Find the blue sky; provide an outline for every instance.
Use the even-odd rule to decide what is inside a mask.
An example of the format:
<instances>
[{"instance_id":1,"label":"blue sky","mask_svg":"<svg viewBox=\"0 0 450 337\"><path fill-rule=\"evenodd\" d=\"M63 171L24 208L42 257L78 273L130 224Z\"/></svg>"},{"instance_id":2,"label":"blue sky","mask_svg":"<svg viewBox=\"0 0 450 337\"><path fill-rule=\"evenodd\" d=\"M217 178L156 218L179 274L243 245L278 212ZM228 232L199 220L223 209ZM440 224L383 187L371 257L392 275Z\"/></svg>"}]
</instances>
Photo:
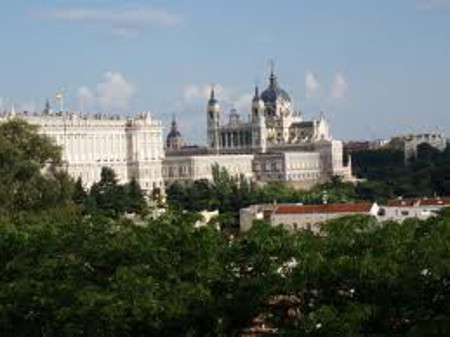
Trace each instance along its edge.
<instances>
[{"instance_id":1,"label":"blue sky","mask_svg":"<svg viewBox=\"0 0 450 337\"><path fill-rule=\"evenodd\" d=\"M297 108L309 119L322 110L332 122L335 136L344 139L378 138L400 133L438 130L450 132L450 0L173 0L137 1L101 0L30 0L26 1L0 1L0 39L2 46L0 61L0 108L5 109L14 104L19 108L41 110L46 98L53 99L57 88L66 87L66 108L129 114L148 109L167 122L176 114L182 127L182 133L192 141L202 141L204 137L204 107L210 85L215 83L226 108L237 107L246 117L254 84L266 87L270 61L274 58L280 83L291 95Z\"/></svg>"}]
</instances>

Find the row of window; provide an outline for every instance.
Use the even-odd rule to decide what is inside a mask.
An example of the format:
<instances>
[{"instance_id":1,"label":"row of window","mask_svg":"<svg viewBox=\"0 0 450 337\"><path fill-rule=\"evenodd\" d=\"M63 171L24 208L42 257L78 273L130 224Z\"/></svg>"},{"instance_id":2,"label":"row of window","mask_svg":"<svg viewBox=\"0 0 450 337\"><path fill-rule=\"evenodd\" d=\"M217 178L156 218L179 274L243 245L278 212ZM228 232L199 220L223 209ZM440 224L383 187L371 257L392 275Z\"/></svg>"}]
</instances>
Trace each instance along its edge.
<instances>
[{"instance_id":1,"label":"row of window","mask_svg":"<svg viewBox=\"0 0 450 337\"><path fill-rule=\"evenodd\" d=\"M193 167L187 166L171 166L167 167L163 167L162 172L163 176L170 177L170 178L179 177L189 177L193 176L194 171Z\"/></svg>"},{"instance_id":2,"label":"row of window","mask_svg":"<svg viewBox=\"0 0 450 337\"><path fill-rule=\"evenodd\" d=\"M118 158L116 157L97 157L99 156L93 154L89 157L71 153L70 152L64 155L64 159L68 161L68 162L75 161L82 161L95 162L122 163L126 163L130 161L136 160L143 161L158 161L162 159L157 157L156 156L148 157L141 156L136 159L131 156Z\"/></svg>"},{"instance_id":3,"label":"row of window","mask_svg":"<svg viewBox=\"0 0 450 337\"><path fill-rule=\"evenodd\" d=\"M62 141L70 139L87 139L91 140L108 141L106 142L117 140L123 140L132 138L133 140L137 137L132 137L128 134L113 134L115 133L101 135L83 134L84 133L78 134L73 134L69 133L67 134L58 134L52 135L56 140L60 140ZM146 142L151 141L157 141L158 144L162 139L160 134L143 134L138 136L138 140Z\"/></svg>"},{"instance_id":4,"label":"row of window","mask_svg":"<svg viewBox=\"0 0 450 337\"><path fill-rule=\"evenodd\" d=\"M320 172L306 172L308 173L289 174L288 179L291 181L312 180L318 179L321 177L322 173Z\"/></svg>"},{"instance_id":5,"label":"row of window","mask_svg":"<svg viewBox=\"0 0 450 337\"><path fill-rule=\"evenodd\" d=\"M254 171L258 172L261 171L270 172L277 171L281 171L282 169L282 163L280 162L268 162L264 163L255 163L254 167Z\"/></svg>"},{"instance_id":6,"label":"row of window","mask_svg":"<svg viewBox=\"0 0 450 337\"><path fill-rule=\"evenodd\" d=\"M128 172L127 173L127 169L110 166L116 174L119 181L125 179L128 175L134 177L141 176L143 179L148 180L154 178L160 178L161 176L157 169L144 169L140 170L140 175L138 173L138 169L133 169ZM73 176L77 177L81 177L84 182L89 182L91 183L100 179L100 174L101 170L99 168L87 170L80 169L80 165L76 167L71 166L69 170ZM149 183L146 181L146 187L149 187Z\"/></svg>"},{"instance_id":7,"label":"row of window","mask_svg":"<svg viewBox=\"0 0 450 337\"><path fill-rule=\"evenodd\" d=\"M247 146L251 145L251 141L252 137L250 132L241 132L239 133L222 133L221 136L221 145L224 147L230 147Z\"/></svg>"},{"instance_id":8,"label":"row of window","mask_svg":"<svg viewBox=\"0 0 450 337\"><path fill-rule=\"evenodd\" d=\"M288 169L305 169L318 168L320 167L320 163L316 161L302 161L300 162L295 162L288 165Z\"/></svg>"},{"instance_id":9,"label":"row of window","mask_svg":"<svg viewBox=\"0 0 450 337\"><path fill-rule=\"evenodd\" d=\"M282 175L284 174L264 174L266 175L257 174L256 176L257 180L268 181L274 181L278 180L279 181L283 181L284 176Z\"/></svg>"}]
</instances>

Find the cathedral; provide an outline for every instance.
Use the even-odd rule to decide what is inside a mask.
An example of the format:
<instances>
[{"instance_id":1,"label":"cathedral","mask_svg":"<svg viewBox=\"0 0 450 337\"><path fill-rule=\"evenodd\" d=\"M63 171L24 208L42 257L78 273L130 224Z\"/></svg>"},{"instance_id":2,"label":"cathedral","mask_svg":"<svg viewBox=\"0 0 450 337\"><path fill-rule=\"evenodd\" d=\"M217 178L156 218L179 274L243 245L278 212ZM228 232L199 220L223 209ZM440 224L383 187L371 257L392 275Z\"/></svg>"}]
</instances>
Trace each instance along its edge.
<instances>
[{"instance_id":1,"label":"cathedral","mask_svg":"<svg viewBox=\"0 0 450 337\"><path fill-rule=\"evenodd\" d=\"M219 101L216 97L213 89L207 106L207 139L209 148L218 153L262 153L281 146L315 142L322 140L332 140L330 128L322 113L318 120L304 121L301 113L295 110L293 103L288 93L279 86L277 77L272 70L267 88L260 94L257 86L251 105L251 119L246 122L242 121L239 114L234 110L229 114L229 120L225 123L223 122L222 109Z\"/></svg>"},{"instance_id":2,"label":"cathedral","mask_svg":"<svg viewBox=\"0 0 450 337\"><path fill-rule=\"evenodd\" d=\"M228 121L224 119L222 107L213 88L206 106L206 126L207 142L206 147L187 147L179 146L182 138L175 121L167 138L166 158L163 167L163 175L167 184L200 179L208 179L212 178L211 165L217 164L226 168L233 174L242 174L260 182L280 182L301 188L309 188L317 184L328 181L334 176L339 176L345 180L351 180L352 176L350 160L345 166L343 158L343 145L341 141L333 139L330 125L322 113L314 120L304 120L301 112L296 111L292 100L288 93L280 87L277 77L272 68L267 88L261 94L257 86L251 103L251 112L248 120L244 121L236 110L231 110L228 116Z\"/></svg>"}]
</instances>

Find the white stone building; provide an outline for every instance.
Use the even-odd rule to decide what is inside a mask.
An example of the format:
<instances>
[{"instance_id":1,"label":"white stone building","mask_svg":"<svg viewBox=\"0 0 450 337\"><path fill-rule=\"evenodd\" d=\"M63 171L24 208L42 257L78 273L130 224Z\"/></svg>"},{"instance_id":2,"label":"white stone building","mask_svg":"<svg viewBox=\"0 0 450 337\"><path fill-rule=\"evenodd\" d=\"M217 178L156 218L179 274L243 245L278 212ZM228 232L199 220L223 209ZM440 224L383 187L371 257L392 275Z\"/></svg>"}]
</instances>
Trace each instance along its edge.
<instances>
[{"instance_id":1,"label":"white stone building","mask_svg":"<svg viewBox=\"0 0 450 337\"><path fill-rule=\"evenodd\" d=\"M301 112L295 110L294 105L288 93L279 86L277 77L272 70L269 81L269 85L260 96L258 87L255 88L255 93L251 103L251 118L247 121L243 121L235 109L230 112L228 122L224 122L221 105L213 89L207 107L207 146L213 151L224 154L229 153L262 153L272 150L277 150L280 146L301 144L332 140L331 127L322 113L319 118L311 121L304 121Z\"/></svg>"},{"instance_id":2,"label":"white stone building","mask_svg":"<svg viewBox=\"0 0 450 337\"><path fill-rule=\"evenodd\" d=\"M406 160L417 157L417 152L419 145L423 144L427 144L436 149L440 151L444 151L447 146L447 140L444 134L440 133L422 133L418 134L411 134L403 136L393 137L388 144L391 149L398 150L403 152Z\"/></svg>"},{"instance_id":3,"label":"white stone building","mask_svg":"<svg viewBox=\"0 0 450 337\"><path fill-rule=\"evenodd\" d=\"M377 218L381 221L393 221L402 222L407 219L412 218L416 218L422 220L424 220L436 215L438 211L445 207L450 207L450 198L441 198L436 198L406 199L401 198L389 201L386 205L380 205L377 214Z\"/></svg>"},{"instance_id":4,"label":"white stone building","mask_svg":"<svg viewBox=\"0 0 450 337\"><path fill-rule=\"evenodd\" d=\"M268 153L256 155L253 164L253 171L256 180L266 182L288 182L300 188L309 188L318 183L326 182L328 177L325 172L322 160L319 152L281 152L277 153Z\"/></svg>"},{"instance_id":5,"label":"white stone building","mask_svg":"<svg viewBox=\"0 0 450 337\"><path fill-rule=\"evenodd\" d=\"M164 161L163 170L163 178L167 185L175 182L186 183L201 179L212 180L212 169L215 164L226 169L232 175L243 175L247 178L252 179L253 175L252 169L253 155L186 155L184 156L167 156Z\"/></svg>"},{"instance_id":6,"label":"white stone building","mask_svg":"<svg viewBox=\"0 0 450 337\"><path fill-rule=\"evenodd\" d=\"M351 164L344 165L342 142L332 138L331 127L322 113L318 119L304 122L301 112L295 111L291 98L278 84L277 78L272 70L267 90L260 95L257 87L252 102L251 118L248 122L242 121L236 111L231 111L228 123L223 123L222 109L213 89L206 108L207 126L207 147L186 147L174 119L166 141L162 140L163 128L161 122L152 118L150 113L142 113L138 118L121 118L102 115L86 116L81 114L64 112L52 113L48 103L42 113L36 114L10 112L0 117L0 121L18 117L40 126L40 130L54 139L63 149L63 159L69 173L75 178L81 177L87 188L99 179L102 167L111 167L117 174L121 183L135 178L146 192L156 189L163 190L167 185L176 182L190 182L200 179L212 179L212 165L224 166L232 175L240 175L263 182L283 182L296 187L307 188L326 181L337 175L345 179L352 179Z\"/></svg>"},{"instance_id":7,"label":"white stone building","mask_svg":"<svg viewBox=\"0 0 450 337\"><path fill-rule=\"evenodd\" d=\"M206 108L207 130L207 147L199 148L172 146L180 143L180 134L175 121L167 138L167 149L163 175L167 184L177 181L190 181L211 176L211 164L216 163L227 168L233 174L242 174L261 182L282 182L298 188L309 188L319 183L323 183L337 175L346 180L352 180L351 163L345 165L343 159L343 143L332 138L331 127L322 113L317 120L304 121L301 112L295 111L293 103L288 93L279 86L277 78L272 69L268 88L260 95L257 87L252 102L251 118L247 121L242 120L236 109L230 112L228 122L224 122L222 107L213 89Z\"/></svg>"},{"instance_id":8,"label":"white stone building","mask_svg":"<svg viewBox=\"0 0 450 337\"><path fill-rule=\"evenodd\" d=\"M240 231L246 231L250 230L255 220L262 220L270 223L275 226L281 225L285 228L291 230L318 230L318 225L327 221L350 215L364 215L371 216L378 221L382 223L391 221L400 222L413 218L423 220L436 216L439 211L446 207L450 207L450 198L424 198L420 199L405 199L391 200L387 204L367 203L327 204L312 205L294 204L269 204L253 205L240 210Z\"/></svg>"},{"instance_id":9,"label":"white stone building","mask_svg":"<svg viewBox=\"0 0 450 337\"><path fill-rule=\"evenodd\" d=\"M328 204L314 205L292 204L254 205L240 210L240 230L245 232L251 229L254 220L262 220L270 223L274 226L280 225L289 230L318 230L318 225L327 221L350 215L363 215L376 216L378 211L378 205L370 203L360 203L356 204Z\"/></svg>"},{"instance_id":10,"label":"white stone building","mask_svg":"<svg viewBox=\"0 0 450 337\"><path fill-rule=\"evenodd\" d=\"M163 189L164 185L162 174L162 164L165 156L162 135L162 125L160 121L154 120L149 112L144 112L137 118L123 118L98 115L88 117L73 113L67 113L30 115L25 113L19 114L6 114L0 118L0 122L13 118L22 118L31 124L39 126L39 130L54 139L56 143L62 147L63 162L69 174L75 178L81 178L87 188L99 180L102 167L109 167L114 169L121 184L135 178L144 190L149 192L156 188Z\"/></svg>"}]
</instances>

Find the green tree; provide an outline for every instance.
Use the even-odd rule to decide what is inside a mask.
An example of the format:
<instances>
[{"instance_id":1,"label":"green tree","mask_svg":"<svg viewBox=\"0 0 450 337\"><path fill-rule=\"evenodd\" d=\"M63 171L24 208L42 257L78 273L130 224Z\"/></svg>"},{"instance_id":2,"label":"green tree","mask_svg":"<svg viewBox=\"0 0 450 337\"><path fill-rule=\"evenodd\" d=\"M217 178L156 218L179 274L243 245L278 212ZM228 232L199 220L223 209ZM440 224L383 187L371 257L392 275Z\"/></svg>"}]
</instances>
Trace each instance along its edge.
<instances>
[{"instance_id":1,"label":"green tree","mask_svg":"<svg viewBox=\"0 0 450 337\"><path fill-rule=\"evenodd\" d=\"M37 127L20 120L11 120L0 124L0 212L18 217L22 212L31 211L43 211L54 208L62 204L70 202L73 186L73 182L61 167L61 152L59 147L48 137L39 133Z\"/></svg>"},{"instance_id":2,"label":"green tree","mask_svg":"<svg viewBox=\"0 0 450 337\"><path fill-rule=\"evenodd\" d=\"M285 292L289 263L294 255L294 237L280 227L275 228L266 223L257 222L249 232L235 239L226 247L224 264L225 274L216 287L217 302L221 310L222 332L227 336L234 336L246 328L250 327L253 319L263 313L267 313L269 304L272 298Z\"/></svg>"},{"instance_id":3,"label":"green tree","mask_svg":"<svg viewBox=\"0 0 450 337\"><path fill-rule=\"evenodd\" d=\"M82 205L86 202L87 194L86 190L84 188L83 183L81 177L77 179L74 186L73 197L72 195L73 201L77 204Z\"/></svg>"},{"instance_id":4,"label":"green tree","mask_svg":"<svg viewBox=\"0 0 450 337\"><path fill-rule=\"evenodd\" d=\"M283 312L271 309L272 321L284 332L307 336L331 336L408 335L424 322L432 326L440 323L434 321L440 317L448 317L449 313L448 299L450 292L446 284L450 274L448 260L450 251L445 243L450 237L450 222L446 219L433 219L426 221L415 220L381 225L369 217L348 217L325 223L320 234L309 232L296 233L295 258L298 263L293 270L287 288L288 294L293 294L298 301L290 301L290 308L293 315L289 317Z\"/></svg>"},{"instance_id":5,"label":"green tree","mask_svg":"<svg viewBox=\"0 0 450 337\"><path fill-rule=\"evenodd\" d=\"M405 163L402 152L386 150L368 151L363 151L353 155L354 170L358 176L369 181L358 184L357 188L357 192L360 197L372 199L377 198L390 198L394 196L417 197L440 195L445 196L450 195L450 146L443 153L425 143L418 146L416 157L412 158Z\"/></svg>"},{"instance_id":6,"label":"green tree","mask_svg":"<svg viewBox=\"0 0 450 337\"><path fill-rule=\"evenodd\" d=\"M102 167L101 176L100 180L92 185L89 195L92 200L90 200L91 204L95 206L94 210L98 211L111 216L116 217L123 213L127 202L126 197L125 188L117 183L117 178L114 170L108 167Z\"/></svg>"},{"instance_id":7,"label":"green tree","mask_svg":"<svg viewBox=\"0 0 450 337\"><path fill-rule=\"evenodd\" d=\"M16 226L3 223L0 227L0 321L2 336L96 336L146 336L153 335L176 336L215 336L219 326L218 314L212 285L222 278L222 241L220 233L210 228L194 229L194 218L185 214L169 214L163 218L138 226L129 221L113 220L107 217L96 216L70 221L50 220L24 226Z\"/></svg>"},{"instance_id":8,"label":"green tree","mask_svg":"<svg viewBox=\"0 0 450 337\"><path fill-rule=\"evenodd\" d=\"M124 191L126 198L125 207L124 211L128 213L142 214L146 211L147 206L144 195L137 180L133 178L130 182L125 185L125 191Z\"/></svg>"}]
</instances>

